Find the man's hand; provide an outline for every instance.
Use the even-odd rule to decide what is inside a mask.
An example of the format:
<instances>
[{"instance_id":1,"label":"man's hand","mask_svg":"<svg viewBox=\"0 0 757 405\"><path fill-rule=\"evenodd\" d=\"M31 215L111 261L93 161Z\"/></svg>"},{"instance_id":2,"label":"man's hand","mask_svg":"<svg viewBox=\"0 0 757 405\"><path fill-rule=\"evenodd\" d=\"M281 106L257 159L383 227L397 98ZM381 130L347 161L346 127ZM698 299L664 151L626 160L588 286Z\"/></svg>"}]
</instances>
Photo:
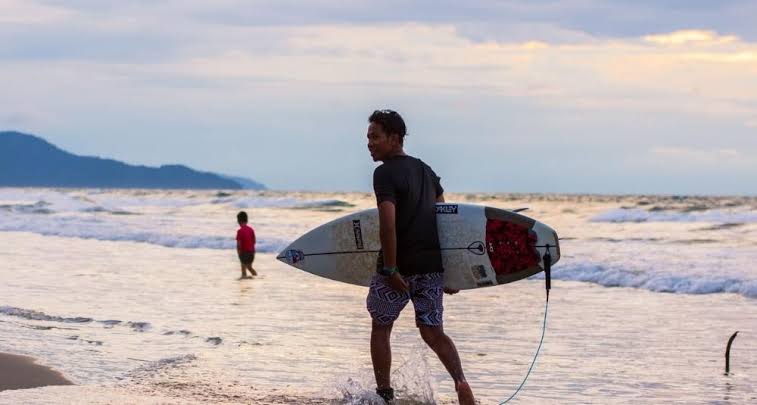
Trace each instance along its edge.
<instances>
[{"instance_id":1,"label":"man's hand","mask_svg":"<svg viewBox=\"0 0 757 405\"><path fill-rule=\"evenodd\" d=\"M460 290L453 289L445 287L444 288L444 293L451 295L453 295L459 292Z\"/></svg>"},{"instance_id":2,"label":"man's hand","mask_svg":"<svg viewBox=\"0 0 757 405\"><path fill-rule=\"evenodd\" d=\"M394 289L398 291L405 292L409 292L409 287L407 283L397 271L389 276L388 282L390 286Z\"/></svg>"}]
</instances>

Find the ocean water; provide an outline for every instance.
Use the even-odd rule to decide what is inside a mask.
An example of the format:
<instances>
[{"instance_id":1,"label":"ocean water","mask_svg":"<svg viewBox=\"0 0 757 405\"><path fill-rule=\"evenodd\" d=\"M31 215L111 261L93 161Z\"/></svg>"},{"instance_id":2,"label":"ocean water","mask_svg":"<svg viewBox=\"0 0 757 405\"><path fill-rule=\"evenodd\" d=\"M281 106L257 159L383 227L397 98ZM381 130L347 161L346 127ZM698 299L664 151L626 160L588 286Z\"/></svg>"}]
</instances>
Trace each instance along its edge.
<instances>
[{"instance_id":1,"label":"ocean water","mask_svg":"<svg viewBox=\"0 0 757 405\"><path fill-rule=\"evenodd\" d=\"M374 206L370 193L301 193L293 192L55 189L0 189L0 351L33 356L66 374L77 386L0 392L0 403L148 403L377 404L368 349L370 320L365 309L366 289L319 278L279 263L274 256L291 241L317 225L353 211ZM757 197L630 196L489 194L447 194L447 200L483 204L503 208L530 208L525 213L555 228L561 238L562 259L555 267L544 346L527 383L512 403L709 403L736 404L757 402ZM538 275L509 285L466 291L445 298L445 330L456 342L468 378L481 404L500 403L521 383L539 342L545 306L543 278ZM402 404L455 404L453 386L442 365L421 341L414 326L411 308L406 308L393 333L394 381ZM259 240L255 267L261 275L253 280L238 280L240 272L235 250L235 213L247 209ZM731 353L731 374L724 374L724 352L728 338L738 330Z\"/></svg>"}]
</instances>

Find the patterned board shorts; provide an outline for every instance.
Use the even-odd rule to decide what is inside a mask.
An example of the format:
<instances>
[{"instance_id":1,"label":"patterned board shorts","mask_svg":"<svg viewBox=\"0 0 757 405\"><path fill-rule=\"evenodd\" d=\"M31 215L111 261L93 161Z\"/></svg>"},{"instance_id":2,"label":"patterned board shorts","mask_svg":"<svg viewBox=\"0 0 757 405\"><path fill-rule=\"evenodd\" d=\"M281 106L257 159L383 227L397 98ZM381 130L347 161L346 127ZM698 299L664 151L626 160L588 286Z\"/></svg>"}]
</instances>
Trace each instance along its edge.
<instances>
[{"instance_id":1,"label":"patterned board shorts","mask_svg":"<svg viewBox=\"0 0 757 405\"><path fill-rule=\"evenodd\" d=\"M441 326L443 311L443 273L430 273L402 277L409 284L409 292L397 291L388 284L388 277L376 273L372 279L367 299L367 309L375 323L381 325L388 325L392 323L399 317L400 313L411 299L415 310L416 325Z\"/></svg>"}]
</instances>

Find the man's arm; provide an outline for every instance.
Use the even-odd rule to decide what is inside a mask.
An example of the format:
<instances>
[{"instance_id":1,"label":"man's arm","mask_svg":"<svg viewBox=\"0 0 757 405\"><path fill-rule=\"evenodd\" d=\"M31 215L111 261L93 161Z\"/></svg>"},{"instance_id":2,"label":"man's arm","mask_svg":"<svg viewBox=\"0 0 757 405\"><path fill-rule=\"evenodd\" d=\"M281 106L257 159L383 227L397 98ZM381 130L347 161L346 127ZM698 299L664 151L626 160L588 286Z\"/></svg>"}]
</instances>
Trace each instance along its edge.
<instances>
[{"instance_id":1,"label":"man's arm","mask_svg":"<svg viewBox=\"0 0 757 405\"><path fill-rule=\"evenodd\" d=\"M396 208L394 203L390 201L383 201L378 205L380 234L380 239L382 248L384 267L389 268L395 268L397 265L397 245L396 224L395 220L396 212ZM396 272L389 277L389 283L395 290L404 291L408 291L409 287L400 274Z\"/></svg>"},{"instance_id":2,"label":"man's arm","mask_svg":"<svg viewBox=\"0 0 757 405\"><path fill-rule=\"evenodd\" d=\"M443 193L439 195L436 200L437 203L444 203L445 201L445 199Z\"/></svg>"},{"instance_id":3,"label":"man's arm","mask_svg":"<svg viewBox=\"0 0 757 405\"><path fill-rule=\"evenodd\" d=\"M380 238L383 254L384 267L396 267L397 263L396 259L397 247L396 224L396 211L395 204L390 201L384 201L378 205L380 234Z\"/></svg>"}]
</instances>

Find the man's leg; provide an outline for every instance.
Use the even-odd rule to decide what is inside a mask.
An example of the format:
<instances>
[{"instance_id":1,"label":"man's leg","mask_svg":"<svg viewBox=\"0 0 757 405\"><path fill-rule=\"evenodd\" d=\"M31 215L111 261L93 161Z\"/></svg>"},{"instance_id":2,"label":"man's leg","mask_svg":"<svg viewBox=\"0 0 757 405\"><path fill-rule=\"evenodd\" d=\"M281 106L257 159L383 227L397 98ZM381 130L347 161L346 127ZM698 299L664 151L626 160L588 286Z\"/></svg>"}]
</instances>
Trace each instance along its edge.
<instances>
[{"instance_id":1,"label":"man's leg","mask_svg":"<svg viewBox=\"0 0 757 405\"><path fill-rule=\"evenodd\" d=\"M408 293L394 290L387 282L387 277L377 274L373 277L366 302L367 307L372 319L371 342L371 355L377 386L377 394L389 402L393 397L390 377L391 365L391 352L390 339L393 323L398 317L410 298Z\"/></svg>"},{"instance_id":2,"label":"man's leg","mask_svg":"<svg viewBox=\"0 0 757 405\"><path fill-rule=\"evenodd\" d=\"M244 263L240 263L241 265L241 278L246 278L246 272L245 265Z\"/></svg>"},{"instance_id":3,"label":"man's leg","mask_svg":"<svg viewBox=\"0 0 757 405\"><path fill-rule=\"evenodd\" d=\"M457 350L452 341L443 331L442 326L432 326L418 325L421 336L426 343L437 355L455 382L456 383L465 379Z\"/></svg>"},{"instance_id":4,"label":"man's leg","mask_svg":"<svg viewBox=\"0 0 757 405\"><path fill-rule=\"evenodd\" d=\"M475 404L474 396L464 377L460 359L453 341L444 333L443 326L443 276L440 272L417 276L412 284L412 298L416 314L416 324L423 339L426 343L437 355L453 379L460 403L464 405Z\"/></svg>"},{"instance_id":5,"label":"man's leg","mask_svg":"<svg viewBox=\"0 0 757 405\"><path fill-rule=\"evenodd\" d=\"M459 356L453 341L444 333L442 326L434 326L418 325L422 338L427 344L437 355L453 379L455 384L455 388L458 393L460 404L475 404L473 393L465 380Z\"/></svg>"},{"instance_id":6,"label":"man's leg","mask_svg":"<svg viewBox=\"0 0 757 405\"><path fill-rule=\"evenodd\" d=\"M392 357L391 352L390 339L393 323L386 325L380 325L373 321L372 326L370 344L372 362L378 391L391 388L390 374Z\"/></svg>"}]
</instances>

